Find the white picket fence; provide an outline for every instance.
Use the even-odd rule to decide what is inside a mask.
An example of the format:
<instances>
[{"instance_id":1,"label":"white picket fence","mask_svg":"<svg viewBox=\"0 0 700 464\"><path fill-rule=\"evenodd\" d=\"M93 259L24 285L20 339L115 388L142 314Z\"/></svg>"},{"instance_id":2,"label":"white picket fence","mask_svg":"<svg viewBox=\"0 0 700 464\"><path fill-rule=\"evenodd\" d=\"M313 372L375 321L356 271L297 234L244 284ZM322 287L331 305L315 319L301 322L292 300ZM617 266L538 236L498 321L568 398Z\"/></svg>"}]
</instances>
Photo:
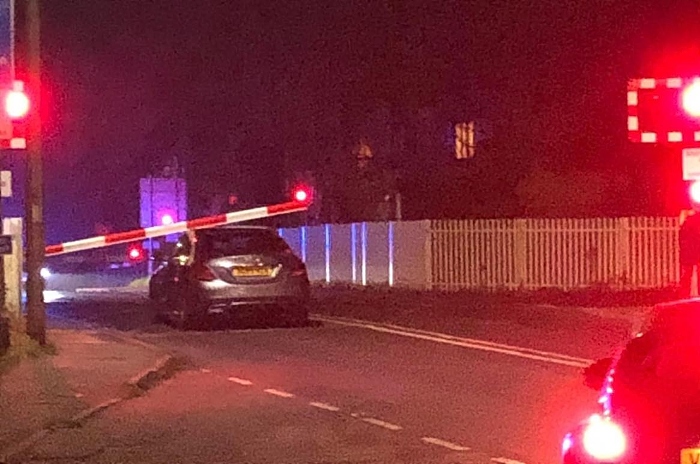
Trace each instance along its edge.
<instances>
[{"instance_id":1,"label":"white picket fence","mask_svg":"<svg viewBox=\"0 0 700 464\"><path fill-rule=\"evenodd\" d=\"M540 219L432 221L430 231L430 253L431 267L429 287L448 290L483 287L523 288L532 289L552 287L568 289L586 286L603 285L615 288L659 288L675 284L678 280L678 218L652 217L647 218L589 219Z\"/></svg>"},{"instance_id":2,"label":"white picket fence","mask_svg":"<svg viewBox=\"0 0 700 464\"><path fill-rule=\"evenodd\" d=\"M388 223L368 223L341 225L330 225L281 230L281 234L306 261L312 280L361 284L383 284L449 290L482 288L527 289L552 288L568 289L599 285L620 289L659 288L674 285L678 280L678 218L656 217L635 218L471 220L442 220Z\"/></svg>"}]
</instances>

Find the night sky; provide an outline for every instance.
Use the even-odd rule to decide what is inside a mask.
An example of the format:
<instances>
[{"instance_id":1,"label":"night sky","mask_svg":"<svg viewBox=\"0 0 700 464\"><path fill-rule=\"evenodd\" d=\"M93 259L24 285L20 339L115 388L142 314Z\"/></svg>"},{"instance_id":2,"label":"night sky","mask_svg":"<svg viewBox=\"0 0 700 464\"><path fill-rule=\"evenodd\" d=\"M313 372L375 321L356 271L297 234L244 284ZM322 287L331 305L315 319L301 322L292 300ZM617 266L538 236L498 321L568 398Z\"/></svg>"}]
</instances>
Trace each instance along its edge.
<instances>
[{"instance_id":1,"label":"night sky","mask_svg":"<svg viewBox=\"0 0 700 464\"><path fill-rule=\"evenodd\" d=\"M43 2L44 75L50 113L45 129L47 241L51 242L92 234L96 222L108 222L121 231L138 225L137 181L176 152L185 166L194 205L216 190L236 190L252 204L281 200L284 163L292 169L326 169L345 157L376 111L388 107L396 116L431 107L448 132L452 121L474 119L488 129L487 136L494 147L492 164L517 176L538 162L573 170L585 166L624 170L632 156L625 138L625 87L627 79L642 74L694 71L698 56L700 7L692 1L519 0L461 1L222 1L65 0ZM385 161L404 170L425 169L425 160L417 162L408 151ZM15 154L9 160L21 175L21 163Z\"/></svg>"}]
</instances>

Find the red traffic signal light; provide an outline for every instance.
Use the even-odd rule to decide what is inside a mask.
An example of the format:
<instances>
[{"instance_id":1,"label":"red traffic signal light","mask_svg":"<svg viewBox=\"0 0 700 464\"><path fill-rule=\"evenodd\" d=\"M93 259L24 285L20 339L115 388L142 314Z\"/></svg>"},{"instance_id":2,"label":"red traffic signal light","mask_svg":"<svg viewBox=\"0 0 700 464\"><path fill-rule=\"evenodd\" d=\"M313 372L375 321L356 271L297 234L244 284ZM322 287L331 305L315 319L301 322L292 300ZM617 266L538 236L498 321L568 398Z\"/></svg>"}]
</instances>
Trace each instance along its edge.
<instances>
[{"instance_id":1,"label":"red traffic signal light","mask_svg":"<svg viewBox=\"0 0 700 464\"><path fill-rule=\"evenodd\" d=\"M687 144L700 142L700 75L690 77L654 78L641 78L633 79L628 82L627 95L627 124L629 140L636 143L680 143Z\"/></svg>"},{"instance_id":2,"label":"red traffic signal light","mask_svg":"<svg viewBox=\"0 0 700 464\"><path fill-rule=\"evenodd\" d=\"M173 216L171 214L167 213L166 213L161 216L161 224L164 225L172 225L174 222Z\"/></svg>"},{"instance_id":3,"label":"red traffic signal light","mask_svg":"<svg viewBox=\"0 0 700 464\"><path fill-rule=\"evenodd\" d=\"M5 112L10 119L19 119L23 118L28 114L30 107L30 101L23 89L23 83L19 81L15 81L12 89L6 94L4 103L5 105Z\"/></svg>"},{"instance_id":4,"label":"red traffic signal light","mask_svg":"<svg viewBox=\"0 0 700 464\"><path fill-rule=\"evenodd\" d=\"M690 184L689 189L689 196L691 201L696 204L700 204L700 181L692 181L694 182Z\"/></svg>"},{"instance_id":5,"label":"red traffic signal light","mask_svg":"<svg viewBox=\"0 0 700 464\"><path fill-rule=\"evenodd\" d=\"M684 111L690 116L695 118L700 117L700 79L696 79L686 87L682 92L681 101Z\"/></svg>"}]
</instances>

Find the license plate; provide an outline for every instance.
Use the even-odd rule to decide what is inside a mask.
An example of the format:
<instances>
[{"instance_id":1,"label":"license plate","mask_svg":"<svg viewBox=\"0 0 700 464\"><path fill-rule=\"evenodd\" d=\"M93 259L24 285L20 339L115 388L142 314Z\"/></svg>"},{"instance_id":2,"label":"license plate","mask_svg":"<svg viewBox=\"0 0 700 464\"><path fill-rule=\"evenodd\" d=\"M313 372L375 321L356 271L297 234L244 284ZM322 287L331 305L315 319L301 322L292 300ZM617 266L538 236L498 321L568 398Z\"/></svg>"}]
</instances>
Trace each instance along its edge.
<instances>
[{"instance_id":1,"label":"license plate","mask_svg":"<svg viewBox=\"0 0 700 464\"><path fill-rule=\"evenodd\" d=\"M700 448L686 448L681 450L680 457L680 464L700 464Z\"/></svg>"},{"instance_id":2,"label":"license plate","mask_svg":"<svg viewBox=\"0 0 700 464\"><path fill-rule=\"evenodd\" d=\"M273 274L273 269L269 267L234 267L232 270L232 275L235 277L269 277Z\"/></svg>"}]
</instances>

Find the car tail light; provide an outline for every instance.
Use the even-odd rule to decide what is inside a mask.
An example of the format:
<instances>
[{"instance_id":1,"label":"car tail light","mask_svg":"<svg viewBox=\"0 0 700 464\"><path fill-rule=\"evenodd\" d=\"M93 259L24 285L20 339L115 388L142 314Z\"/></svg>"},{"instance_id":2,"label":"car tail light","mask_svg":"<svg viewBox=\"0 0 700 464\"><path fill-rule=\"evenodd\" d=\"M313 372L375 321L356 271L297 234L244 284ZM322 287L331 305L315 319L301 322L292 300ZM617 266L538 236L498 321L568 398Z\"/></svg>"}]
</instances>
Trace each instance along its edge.
<instances>
[{"instance_id":1,"label":"car tail light","mask_svg":"<svg viewBox=\"0 0 700 464\"><path fill-rule=\"evenodd\" d=\"M212 281L217 278L213 271L207 266L203 264L199 263L195 263L192 268L192 274L195 279L201 281Z\"/></svg>"},{"instance_id":2,"label":"car tail light","mask_svg":"<svg viewBox=\"0 0 700 464\"><path fill-rule=\"evenodd\" d=\"M617 460L625 453L627 445L626 437L621 427L613 421L595 414L590 419L583 432L582 441L584 450L592 457L599 461L609 462Z\"/></svg>"}]
</instances>

